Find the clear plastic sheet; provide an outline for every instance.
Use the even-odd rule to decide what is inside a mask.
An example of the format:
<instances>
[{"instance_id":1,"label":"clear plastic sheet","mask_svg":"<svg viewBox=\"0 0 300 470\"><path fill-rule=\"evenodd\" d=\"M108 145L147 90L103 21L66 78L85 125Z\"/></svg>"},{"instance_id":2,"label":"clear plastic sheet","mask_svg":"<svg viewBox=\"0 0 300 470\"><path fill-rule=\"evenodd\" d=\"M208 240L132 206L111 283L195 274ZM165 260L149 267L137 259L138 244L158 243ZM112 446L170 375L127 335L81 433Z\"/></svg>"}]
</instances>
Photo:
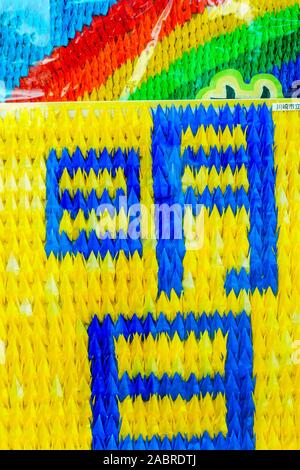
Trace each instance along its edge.
<instances>
[{"instance_id":1,"label":"clear plastic sheet","mask_svg":"<svg viewBox=\"0 0 300 470\"><path fill-rule=\"evenodd\" d=\"M219 98L265 98L298 97L300 88L300 0L52 0L0 0L0 101L13 101L121 100Z\"/></svg>"}]
</instances>

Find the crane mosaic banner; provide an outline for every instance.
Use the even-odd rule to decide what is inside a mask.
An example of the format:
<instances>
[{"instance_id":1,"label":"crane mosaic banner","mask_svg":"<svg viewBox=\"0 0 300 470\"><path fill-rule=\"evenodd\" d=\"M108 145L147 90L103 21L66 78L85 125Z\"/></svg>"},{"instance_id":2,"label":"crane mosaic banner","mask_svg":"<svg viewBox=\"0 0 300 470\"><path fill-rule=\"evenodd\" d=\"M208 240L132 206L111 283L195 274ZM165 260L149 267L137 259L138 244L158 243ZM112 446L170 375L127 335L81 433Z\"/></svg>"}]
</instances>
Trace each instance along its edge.
<instances>
[{"instance_id":1,"label":"crane mosaic banner","mask_svg":"<svg viewBox=\"0 0 300 470\"><path fill-rule=\"evenodd\" d=\"M295 98L300 96L300 0L79 0L2 0L0 7L0 101L34 101L121 100L219 98L224 99Z\"/></svg>"},{"instance_id":2,"label":"crane mosaic banner","mask_svg":"<svg viewBox=\"0 0 300 470\"><path fill-rule=\"evenodd\" d=\"M133 449L162 450L300 448L299 434L300 385L299 254L299 164L300 110L291 102L285 105L270 101L222 102L176 102L2 105L0 123L0 280L0 448L49 449Z\"/></svg>"}]
</instances>

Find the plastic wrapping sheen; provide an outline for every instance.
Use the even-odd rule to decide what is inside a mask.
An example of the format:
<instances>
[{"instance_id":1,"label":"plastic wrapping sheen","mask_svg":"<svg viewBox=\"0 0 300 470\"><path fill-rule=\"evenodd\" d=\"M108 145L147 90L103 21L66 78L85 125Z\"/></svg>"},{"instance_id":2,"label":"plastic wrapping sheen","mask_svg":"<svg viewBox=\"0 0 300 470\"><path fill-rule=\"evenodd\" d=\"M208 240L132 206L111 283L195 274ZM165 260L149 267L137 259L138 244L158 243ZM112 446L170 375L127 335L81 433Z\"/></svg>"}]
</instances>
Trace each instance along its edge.
<instances>
[{"instance_id":1,"label":"plastic wrapping sheen","mask_svg":"<svg viewBox=\"0 0 300 470\"><path fill-rule=\"evenodd\" d=\"M299 96L300 64L299 23L300 16L299 0L102 0L98 1L46 0L40 3L33 0L2 0L0 8L0 100L10 101L121 100L219 98L264 98L295 97Z\"/></svg>"}]
</instances>

